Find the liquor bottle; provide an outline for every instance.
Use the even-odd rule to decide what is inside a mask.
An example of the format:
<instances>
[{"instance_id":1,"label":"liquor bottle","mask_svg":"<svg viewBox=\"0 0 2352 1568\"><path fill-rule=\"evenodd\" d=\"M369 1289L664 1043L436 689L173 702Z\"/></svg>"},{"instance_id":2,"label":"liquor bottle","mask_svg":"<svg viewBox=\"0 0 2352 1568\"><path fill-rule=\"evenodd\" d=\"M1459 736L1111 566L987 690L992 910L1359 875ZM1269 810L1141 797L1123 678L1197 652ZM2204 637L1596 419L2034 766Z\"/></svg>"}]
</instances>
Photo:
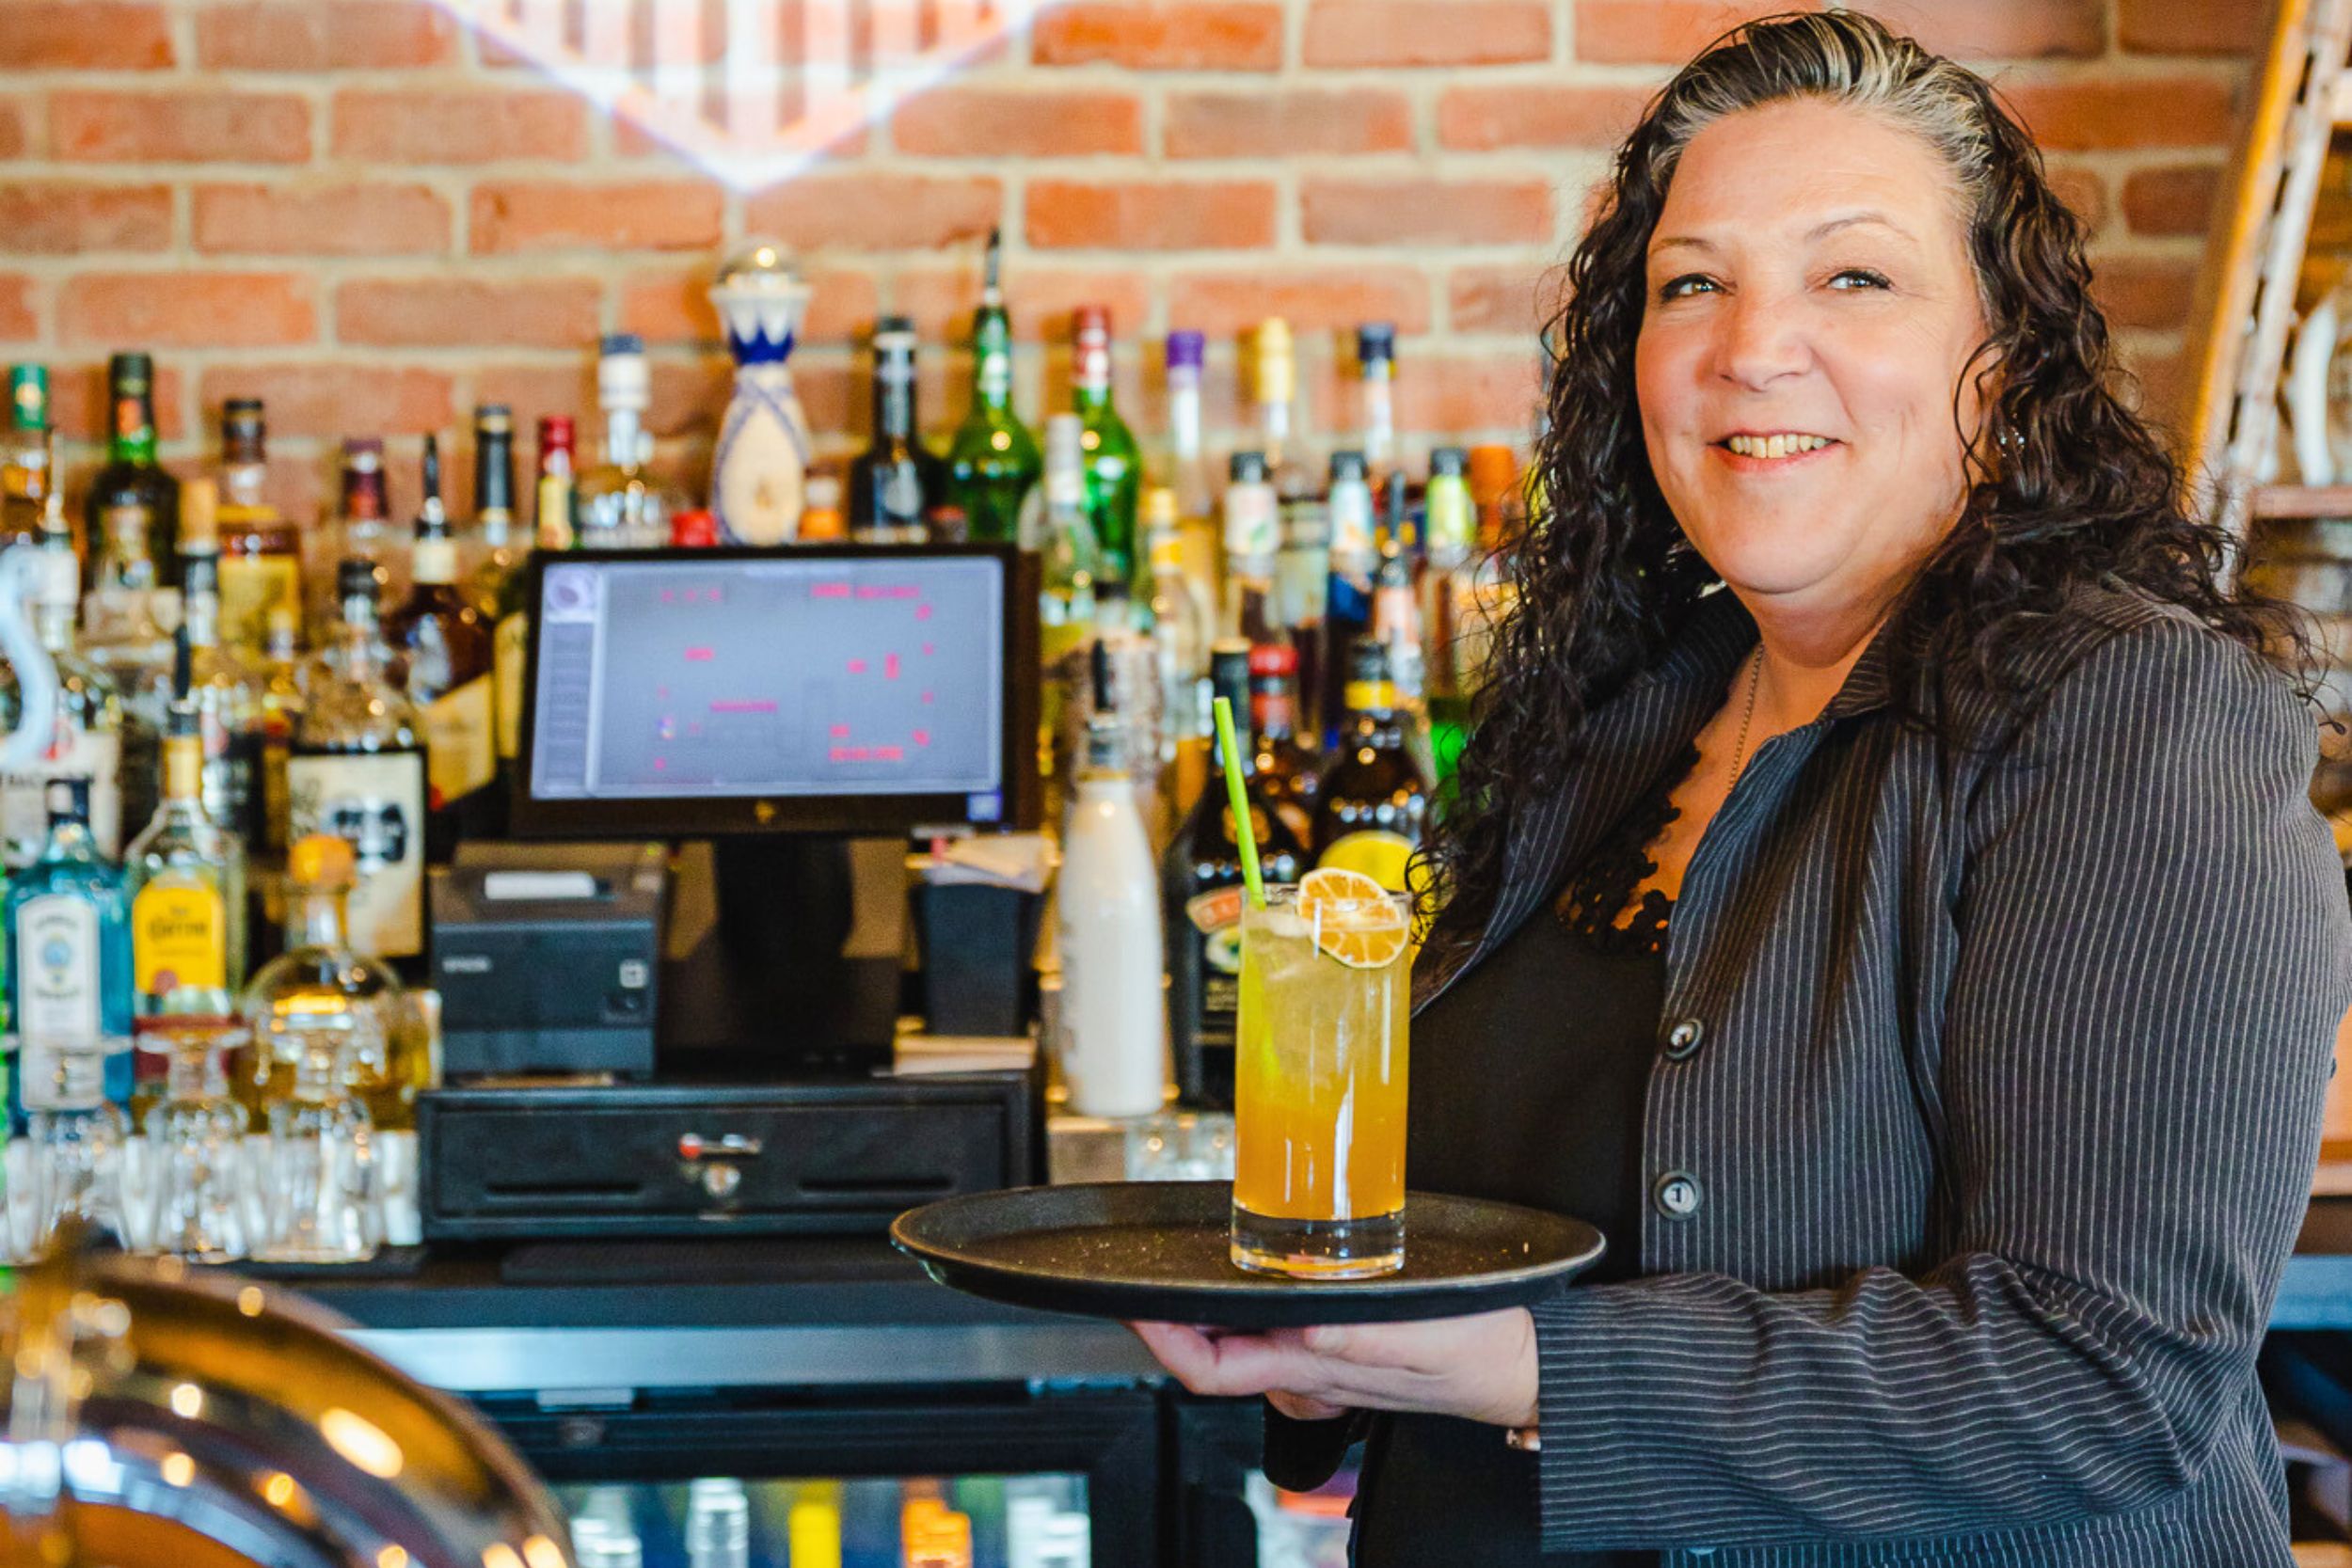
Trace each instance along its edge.
<instances>
[{"instance_id":1,"label":"liquor bottle","mask_svg":"<svg viewBox=\"0 0 2352 1568\"><path fill-rule=\"evenodd\" d=\"M734 1478L697 1478L690 1483L687 1517L683 1532L688 1568L749 1568L750 1508L743 1482Z\"/></svg>"},{"instance_id":2,"label":"liquor bottle","mask_svg":"<svg viewBox=\"0 0 2352 1568\"><path fill-rule=\"evenodd\" d=\"M219 584L221 641L245 657L259 655L266 639L272 611L282 608L299 619L302 606L300 534L267 498L266 427L263 404L258 399L230 399L224 404L222 429L223 461L219 478Z\"/></svg>"},{"instance_id":3,"label":"liquor bottle","mask_svg":"<svg viewBox=\"0 0 2352 1568\"><path fill-rule=\"evenodd\" d=\"M1180 329L1169 334L1165 346L1169 442L1160 481L1174 493L1179 520L1179 534L1184 568L1203 602L1214 605L1217 594L1219 551L1217 513L1218 484L1203 448L1201 387L1206 345L1201 332Z\"/></svg>"},{"instance_id":4,"label":"liquor bottle","mask_svg":"<svg viewBox=\"0 0 2352 1568\"><path fill-rule=\"evenodd\" d=\"M47 838L47 784L63 776L88 780L91 830L102 854L117 854L121 842L121 804L119 781L122 752L120 695L110 673L76 650L74 632L81 578L60 501L54 491L45 507L47 525L41 537L41 580L32 611L36 633L55 668L59 690L52 742L33 764L0 774L0 838L7 866L11 872L31 863ZM5 720L10 730L21 721L21 694L12 671L5 687Z\"/></svg>"},{"instance_id":5,"label":"liquor bottle","mask_svg":"<svg viewBox=\"0 0 2352 1568\"><path fill-rule=\"evenodd\" d=\"M1420 619L1424 653L1423 676L1437 780L1449 778L1465 736L1478 671L1464 658L1470 645L1469 626L1477 612L1474 575L1477 560L1477 515L1467 478L1468 455L1457 446L1433 450L1430 476L1424 490L1424 535L1427 554L1420 583Z\"/></svg>"},{"instance_id":6,"label":"liquor bottle","mask_svg":"<svg viewBox=\"0 0 2352 1568\"><path fill-rule=\"evenodd\" d=\"M1279 503L1262 452L1248 451L1234 452L1229 460L1230 480L1221 506L1224 580L1218 625L1222 635L1255 641L1272 638L1279 628L1274 579L1280 539Z\"/></svg>"},{"instance_id":7,"label":"liquor bottle","mask_svg":"<svg viewBox=\"0 0 2352 1568\"><path fill-rule=\"evenodd\" d=\"M1044 476L1041 484L1045 504L1041 545L1042 596L1043 657L1047 666L1084 637L1093 619L1095 585L1104 572L1086 498L1082 426L1077 416L1064 413L1048 419Z\"/></svg>"},{"instance_id":8,"label":"liquor bottle","mask_svg":"<svg viewBox=\"0 0 2352 1568\"><path fill-rule=\"evenodd\" d=\"M929 541L934 512L946 494L946 477L937 460L919 444L916 407L916 336L911 319L893 315L877 320L872 336L872 434L870 446L852 462L848 475L850 537L862 544L922 544Z\"/></svg>"},{"instance_id":9,"label":"liquor bottle","mask_svg":"<svg viewBox=\"0 0 2352 1568\"><path fill-rule=\"evenodd\" d=\"M1349 668L1349 651L1357 639L1371 630L1374 585L1380 561L1373 494L1363 452L1348 450L1333 453L1327 508L1330 529L1330 571L1327 587L1324 627L1314 680L1301 687L1307 697L1306 731L1327 749L1333 743L1345 710L1343 697Z\"/></svg>"},{"instance_id":10,"label":"liquor bottle","mask_svg":"<svg viewBox=\"0 0 2352 1568\"><path fill-rule=\"evenodd\" d=\"M345 838L326 832L299 837L289 851L283 952L255 971L239 1005L251 1035L235 1057L231 1086L247 1108L260 1114L294 1090L310 1034L338 1033L349 1037L352 1054L343 1064L336 1086L358 1092L375 1129L398 1130L413 1124L413 1102L418 1089L430 1086L429 1047L401 977L358 940L356 926L362 873Z\"/></svg>"},{"instance_id":11,"label":"liquor bottle","mask_svg":"<svg viewBox=\"0 0 2352 1568\"><path fill-rule=\"evenodd\" d=\"M1101 576L1130 581L1137 569L1136 527L1141 479L1141 457L1133 435L1115 408L1113 396L1109 312L1104 306L1083 306L1074 314L1075 351L1073 405L1082 421L1087 512L1101 560Z\"/></svg>"},{"instance_id":12,"label":"liquor bottle","mask_svg":"<svg viewBox=\"0 0 2352 1568\"><path fill-rule=\"evenodd\" d=\"M797 537L798 542L807 544L841 542L848 538L848 531L842 509L842 482L838 475L823 467L811 467L806 476L805 501ZM1037 509L1038 494L1033 490L1029 504L1024 506L1023 518ZM1025 537L1023 546L1029 547Z\"/></svg>"},{"instance_id":13,"label":"liquor bottle","mask_svg":"<svg viewBox=\"0 0 2352 1568\"><path fill-rule=\"evenodd\" d=\"M1312 485L1297 441L1294 413L1297 383L1295 342L1287 322L1279 316L1263 320L1252 334L1250 362L1258 445L1279 499L1286 504L1311 493Z\"/></svg>"},{"instance_id":14,"label":"liquor bottle","mask_svg":"<svg viewBox=\"0 0 2352 1568\"><path fill-rule=\"evenodd\" d=\"M453 525L453 535L457 539L460 579L466 595L486 618L494 615L506 579L521 569L528 549L516 528L513 424L510 409L504 404L481 404L475 409L473 505L470 524L461 529Z\"/></svg>"},{"instance_id":15,"label":"liquor bottle","mask_svg":"<svg viewBox=\"0 0 2352 1568\"><path fill-rule=\"evenodd\" d=\"M1253 770L1263 782L1266 800L1301 843L1309 842L1319 784L1320 755L1298 741L1295 730L1297 652L1286 643L1267 643L1255 646L1249 651L1250 702L1249 716Z\"/></svg>"},{"instance_id":16,"label":"liquor bottle","mask_svg":"<svg viewBox=\"0 0 2352 1568\"><path fill-rule=\"evenodd\" d=\"M1160 979L1164 954L1161 911L1155 900L1152 847L1126 762L1131 741L1114 703L1107 643L1093 644L1093 716L1087 726L1086 753L1063 840L1062 863L1057 886L1057 948L1062 967L1060 1062L1073 1110L1086 1116L1119 1117L1151 1115L1162 1107L1167 1078L1167 1018Z\"/></svg>"},{"instance_id":17,"label":"liquor bottle","mask_svg":"<svg viewBox=\"0 0 2352 1568\"><path fill-rule=\"evenodd\" d=\"M1234 1022L1240 973L1240 926L1244 881L1232 816L1222 779L1222 753L1214 742L1209 778L1162 860L1162 882L1169 985L1170 1027L1181 1098L1195 1108L1229 1108L1232 1101ZM1268 882L1295 882L1309 866L1305 844L1277 811L1255 769L1254 752L1244 744L1241 764L1263 878ZM1216 693L1226 697L1238 719L1248 710L1249 644L1238 640L1223 640L1211 652L1211 681Z\"/></svg>"},{"instance_id":18,"label":"liquor bottle","mask_svg":"<svg viewBox=\"0 0 2352 1568\"><path fill-rule=\"evenodd\" d=\"M133 978L125 880L121 869L102 852L89 830L89 781L75 776L50 779L44 794L48 821L44 841L33 863L8 877L6 899L8 983L11 1025L19 1042L18 1081L25 1110L42 1110L55 1085L86 1075L86 1067L61 1058L100 1055L103 1097L111 1104L127 1108L133 1092L134 1066L129 1053L133 1015Z\"/></svg>"},{"instance_id":19,"label":"liquor bottle","mask_svg":"<svg viewBox=\"0 0 2352 1568\"><path fill-rule=\"evenodd\" d=\"M321 651L307 680L308 703L293 735L288 762L288 839L322 832L343 839L354 851L357 879L350 900L350 933L357 947L389 959L412 959L421 952L426 768L421 721L389 671L389 657L379 637L376 579L369 562L352 559L337 570L342 614L334 641Z\"/></svg>"},{"instance_id":20,"label":"liquor bottle","mask_svg":"<svg viewBox=\"0 0 2352 1568\"><path fill-rule=\"evenodd\" d=\"M1363 423L1362 449L1369 472L1377 483L1391 469L1395 462L1393 395L1395 329L1391 323L1378 322L1360 324L1356 337L1360 406Z\"/></svg>"},{"instance_id":21,"label":"liquor bottle","mask_svg":"<svg viewBox=\"0 0 2352 1568\"><path fill-rule=\"evenodd\" d=\"M447 863L460 837L485 836L478 797L496 776L493 636L481 612L457 585L457 553L442 500L437 442L428 435L424 445L422 494L412 550L414 586L409 598L382 620L382 637L394 657L399 681L418 713L425 739L429 786L429 814L425 822L426 857L434 864Z\"/></svg>"},{"instance_id":22,"label":"liquor bottle","mask_svg":"<svg viewBox=\"0 0 2352 1568\"><path fill-rule=\"evenodd\" d=\"M246 905L242 839L213 818L202 798L204 746L199 712L192 703L174 704L164 742L162 800L154 816L129 847L124 859L132 888L131 930L135 992L140 1016L232 1017L246 968Z\"/></svg>"},{"instance_id":23,"label":"liquor bottle","mask_svg":"<svg viewBox=\"0 0 2352 1568\"><path fill-rule=\"evenodd\" d=\"M275 955L285 917L284 887L289 808L287 768L293 736L306 704L294 615L282 607L273 608L261 664L259 798L254 825L246 839L250 906L246 935L250 956L258 961Z\"/></svg>"},{"instance_id":24,"label":"liquor bottle","mask_svg":"<svg viewBox=\"0 0 2352 1568\"><path fill-rule=\"evenodd\" d=\"M670 515L679 502L649 470L654 440L642 422L650 403L650 379L642 339L632 334L612 334L601 340L598 372L598 399L605 423L602 462L577 476L574 502L578 547L605 549L660 547L668 543Z\"/></svg>"},{"instance_id":25,"label":"liquor bottle","mask_svg":"<svg viewBox=\"0 0 2352 1568\"><path fill-rule=\"evenodd\" d=\"M1215 628L1215 615L1206 597L1184 569L1177 499L1172 489L1156 486L1145 491L1142 507L1152 567L1151 633L1160 690L1161 721L1158 752L1163 774L1161 798L1171 802L1190 801L1203 781L1207 744L1212 729L1206 672L1208 651Z\"/></svg>"},{"instance_id":26,"label":"liquor bottle","mask_svg":"<svg viewBox=\"0 0 2352 1568\"><path fill-rule=\"evenodd\" d=\"M88 540L111 545L119 559L145 561L151 575L146 588L162 588L177 580L174 546L178 531L179 483L158 465L151 358L144 353L119 353L109 361L110 458L93 478L85 502ZM86 588L93 591L101 585L95 551Z\"/></svg>"},{"instance_id":27,"label":"liquor bottle","mask_svg":"<svg viewBox=\"0 0 2352 1568\"><path fill-rule=\"evenodd\" d=\"M1403 706L1417 714L1423 711L1426 694L1425 639L1419 594L1411 562L1392 536L1382 542L1373 597L1372 638L1386 648L1390 676Z\"/></svg>"},{"instance_id":28,"label":"liquor bottle","mask_svg":"<svg viewBox=\"0 0 2352 1568\"><path fill-rule=\"evenodd\" d=\"M578 469L574 421L567 416L544 416L538 420L533 537L540 549L564 550L573 548L577 535L575 489ZM560 488L554 493L561 505L549 506L548 479L560 481Z\"/></svg>"},{"instance_id":29,"label":"liquor bottle","mask_svg":"<svg viewBox=\"0 0 2352 1568\"><path fill-rule=\"evenodd\" d=\"M173 695L186 698L198 715L201 743L201 799L214 822L252 840L260 836L267 794L262 780L265 720L262 710L262 676L243 658L221 645L218 632L219 598L215 585L222 560L216 548L191 531L183 536L184 617L179 640L185 650L185 669L175 673ZM192 481L183 499L183 518L197 519L210 504L209 481ZM155 728L159 740L168 730L168 705Z\"/></svg>"},{"instance_id":30,"label":"liquor bottle","mask_svg":"<svg viewBox=\"0 0 2352 1568\"><path fill-rule=\"evenodd\" d=\"M341 562L356 559L368 562L384 602L399 602L407 593L408 572L407 552L390 519L382 439L348 437L342 444L340 495L332 535L335 551L333 570L319 575L331 596L338 585ZM333 637L333 626L341 612L340 604L331 597L310 616L321 634L313 641L323 645Z\"/></svg>"},{"instance_id":31,"label":"liquor bottle","mask_svg":"<svg viewBox=\"0 0 2352 1568\"><path fill-rule=\"evenodd\" d=\"M1371 637L1354 644L1346 700L1350 717L1320 782L1311 834L1317 864L1363 872L1392 891L1406 891L1408 858L1421 843L1431 788L1430 777L1406 742L1409 721L1391 675L1388 648Z\"/></svg>"},{"instance_id":32,"label":"liquor bottle","mask_svg":"<svg viewBox=\"0 0 2352 1568\"><path fill-rule=\"evenodd\" d=\"M61 479L51 464L49 380L45 366L20 363L9 369L10 432L0 449L0 547L18 542L37 542L40 534L47 496Z\"/></svg>"},{"instance_id":33,"label":"liquor bottle","mask_svg":"<svg viewBox=\"0 0 2352 1568\"><path fill-rule=\"evenodd\" d=\"M975 543L1018 544L1021 513L1027 497L1041 478L1042 464L1038 443L1012 407L1013 360L1009 325L999 283L1000 234L992 230L984 265L982 300L975 312L973 326L974 383L971 404L948 449L950 498L962 510L966 538Z\"/></svg>"}]
</instances>

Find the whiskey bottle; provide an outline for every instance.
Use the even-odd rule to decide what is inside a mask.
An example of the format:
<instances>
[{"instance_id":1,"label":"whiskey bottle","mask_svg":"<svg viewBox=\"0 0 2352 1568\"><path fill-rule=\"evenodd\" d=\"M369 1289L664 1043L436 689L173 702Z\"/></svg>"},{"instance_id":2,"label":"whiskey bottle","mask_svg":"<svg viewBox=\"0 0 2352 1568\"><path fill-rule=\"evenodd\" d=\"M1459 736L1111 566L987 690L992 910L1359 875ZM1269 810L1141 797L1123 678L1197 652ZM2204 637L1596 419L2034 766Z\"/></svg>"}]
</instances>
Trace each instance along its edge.
<instances>
[{"instance_id":1,"label":"whiskey bottle","mask_svg":"<svg viewBox=\"0 0 2352 1568\"><path fill-rule=\"evenodd\" d=\"M408 581L407 549L391 522L381 438L348 438L342 443L340 494L332 534L336 570L324 574L321 585L328 594L325 607L310 617L322 628L321 644L332 640L332 626L342 610L332 595L339 589L341 562L356 559L368 562L383 602L396 603L405 596Z\"/></svg>"},{"instance_id":2,"label":"whiskey bottle","mask_svg":"<svg viewBox=\"0 0 2352 1568\"><path fill-rule=\"evenodd\" d=\"M1286 643L1267 643L1255 646L1249 651L1251 762L1254 772L1263 780L1267 800L1301 843L1309 842L1318 792L1320 757L1316 752L1299 743L1295 730L1297 652Z\"/></svg>"},{"instance_id":3,"label":"whiskey bottle","mask_svg":"<svg viewBox=\"0 0 2352 1568\"><path fill-rule=\"evenodd\" d=\"M1262 451L1247 451L1234 452L1229 460L1229 482L1222 502L1223 587L1218 627L1223 635L1254 642L1272 639L1279 629L1274 579L1280 542L1279 502Z\"/></svg>"},{"instance_id":4,"label":"whiskey bottle","mask_svg":"<svg viewBox=\"0 0 2352 1568\"><path fill-rule=\"evenodd\" d=\"M1162 863L1165 934L1168 951L1170 1024L1179 1089L1184 1102L1198 1109L1232 1106L1235 1021L1240 972L1240 921L1245 884L1233 820L1222 777L1222 752L1214 743L1207 782L1174 836ZM1254 752L1245 745L1241 764L1263 878L1269 883L1295 881L1309 866L1306 847L1276 807L1255 769ZM1237 715L1248 712L1249 647L1245 641L1225 639L1211 651L1211 683L1216 693L1226 697Z\"/></svg>"},{"instance_id":5,"label":"whiskey bottle","mask_svg":"<svg viewBox=\"0 0 2352 1568\"><path fill-rule=\"evenodd\" d=\"M1393 405L1395 328L1392 323L1374 322L1359 325L1357 334L1357 352L1360 412L1363 425L1361 448L1369 473L1377 483L1393 467L1396 459Z\"/></svg>"},{"instance_id":6,"label":"whiskey bottle","mask_svg":"<svg viewBox=\"0 0 2352 1568\"><path fill-rule=\"evenodd\" d=\"M109 363L110 450L108 462L94 475L86 501L87 538L99 545L85 587L94 591L103 584L96 566L109 546L119 561L145 561L148 577L137 585L152 591L176 581L175 542L178 534L179 483L158 464L151 357L142 352L113 355Z\"/></svg>"},{"instance_id":7,"label":"whiskey bottle","mask_svg":"<svg viewBox=\"0 0 2352 1568\"><path fill-rule=\"evenodd\" d=\"M999 284L1000 235L992 230L984 266L983 295L973 321L974 386L970 406L952 441L947 457L950 499L963 513L964 537L974 543L1017 544L1021 511L1041 474L1041 457L1037 442L1012 407L1013 362L1010 328Z\"/></svg>"},{"instance_id":8,"label":"whiskey bottle","mask_svg":"<svg viewBox=\"0 0 2352 1568\"><path fill-rule=\"evenodd\" d=\"M258 655L263 646L272 611L282 608L298 617L302 609L301 538L267 495L266 427L262 402L256 399L232 399L224 404L218 515L220 628L221 644L245 657Z\"/></svg>"},{"instance_id":9,"label":"whiskey bottle","mask_svg":"<svg viewBox=\"0 0 2352 1568\"><path fill-rule=\"evenodd\" d=\"M482 404L475 409L473 505L470 525L459 539L458 565L464 592L485 617L494 617L509 578L520 570L527 557L527 545L520 535L516 520L513 422L510 409L504 404Z\"/></svg>"},{"instance_id":10,"label":"whiskey bottle","mask_svg":"<svg viewBox=\"0 0 2352 1568\"><path fill-rule=\"evenodd\" d=\"M218 631L219 597L215 585L222 560L216 548L190 534L183 548L184 614L180 640L185 654L185 668L176 673L172 692L194 707L201 741L200 782L202 802L215 824L250 838L260 833L265 797L262 777L265 722L262 707L262 678L243 657L222 645ZM193 519L209 501L207 481L190 483L183 511ZM159 738L168 732L168 712L158 716L154 726Z\"/></svg>"},{"instance_id":11,"label":"whiskey bottle","mask_svg":"<svg viewBox=\"0 0 2352 1568\"><path fill-rule=\"evenodd\" d=\"M337 569L342 616L334 638L313 663L307 685L308 702L294 733L288 758L288 840L326 832L351 846L356 868L350 905L351 939L363 950L395 960L414 959L421 951L426 763L421 721L389 671L389 656L380 640L376 578L371 562L355 558Z\"/></svg>"},{"instance_id":12,"label":"whiskey bottle","mask_svg":"<svg viewBox=\"0 0 2352 1568\"><path fill-rule=\"evenodd\" d=\"M442 500L437 441L428 435L423 452L422 500L415 525L411 596L383 620L383 639L393 654L397 678L419 715L425 736L429 786L425 856L434 863L447 863L460 837L486 836L482 794L496 775L493 638L482 613L457 586L457 553Z\"/></svg>"}]
</instances>

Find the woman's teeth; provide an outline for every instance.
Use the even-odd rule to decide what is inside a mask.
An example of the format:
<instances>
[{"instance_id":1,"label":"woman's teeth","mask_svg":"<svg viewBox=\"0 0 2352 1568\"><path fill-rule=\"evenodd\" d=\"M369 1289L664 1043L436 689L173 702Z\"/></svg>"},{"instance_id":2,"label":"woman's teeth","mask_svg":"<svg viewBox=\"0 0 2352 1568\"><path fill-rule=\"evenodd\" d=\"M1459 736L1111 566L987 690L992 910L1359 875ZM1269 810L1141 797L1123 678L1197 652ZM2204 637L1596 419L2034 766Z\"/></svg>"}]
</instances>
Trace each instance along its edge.
<instances>
[{"instance_id":1,"label":"woman's teeth","mask_svg":"<svg viewBox=\"0 0 2352 1568\"><path fill-rule=\"evenodd\" d=\"M1756 458L1777 459L1820 449L1831 444L1829 438L1808 435L1776 435L1767 436L1735 436L1725 438L1724 445L1735 453Z\"/></svg>"}]
</instances>

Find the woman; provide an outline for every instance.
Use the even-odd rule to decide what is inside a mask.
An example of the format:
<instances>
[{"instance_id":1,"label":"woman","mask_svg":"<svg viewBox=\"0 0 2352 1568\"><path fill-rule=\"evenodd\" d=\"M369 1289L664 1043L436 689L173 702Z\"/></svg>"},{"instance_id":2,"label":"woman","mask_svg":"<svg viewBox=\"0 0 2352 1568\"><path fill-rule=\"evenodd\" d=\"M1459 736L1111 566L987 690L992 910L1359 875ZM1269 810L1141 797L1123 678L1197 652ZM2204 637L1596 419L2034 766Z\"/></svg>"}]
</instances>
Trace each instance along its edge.
<instances>
[{"instance_id":1,"label":"woman","mask_svg":"<svg viewBox=\"0 0 2352 1568\"><path fill-rule=\"evenodd\" d=\"M1544 1204L1591 1218L1613 1241L1604 1270L1534 1307L1431 1323L1214 1338L1177 1325L1137 1325L1160 1359L1196 1391L1269 1396L1268 1471L1311 1485L1368 1427L1356 1543L1362 1564L1613 1563L2287 1564L2283 1478L2251 1362L2310 1186L2333 1027L2352 1000L2352 925L2328 836L2305 798L2316 740L2307 702L2265 650L2300 647L2285 611L2219 587L2224 540L2185 515L2182 480L2157 438L2117 398L2075 221L2048 188L2036 150L1979 78L1851 12L1774 18L1728 35L1667 86L1621 150L1610 199L1574 255L1541 467L1548 508L1515 562L1518 590L1453 813L1430 848L1442 911L1417 975L1411 1182Z\"/></svg>"}]
</instances>

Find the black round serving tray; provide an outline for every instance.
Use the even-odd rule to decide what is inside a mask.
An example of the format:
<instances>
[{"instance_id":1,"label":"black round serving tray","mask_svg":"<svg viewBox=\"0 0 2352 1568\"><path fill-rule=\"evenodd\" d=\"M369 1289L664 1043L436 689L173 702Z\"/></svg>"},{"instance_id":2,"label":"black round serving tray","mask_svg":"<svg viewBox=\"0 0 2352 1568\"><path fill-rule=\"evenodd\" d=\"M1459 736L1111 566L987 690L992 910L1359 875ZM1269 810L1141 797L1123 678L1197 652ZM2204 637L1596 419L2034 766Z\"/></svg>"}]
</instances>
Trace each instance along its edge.
<instances>
[{"instance_id":1,"label":"black round serving tray","mask_svg":"<svg viewBox=\"0 0 2352 1568\"><path fill-rule=\"evenodd\" d=\"M1582 1222L1512 1204L1433 1194L1409 1193L1406 1212L1406 1263L1399 1273L1363 1280L1295 1282L1254 1275L1232 1266L1228 1256L1230 1181L1094 1183L1013 1189L958 1196L905 1212L891 1226L892 1240L942 1285L1012 1305L1081 1315L1254 1330L1318 1324L1431 1319L1526 1305L1600 1259L1605 1244L1599 1232Z\"/></svg>"}]
</instances>

